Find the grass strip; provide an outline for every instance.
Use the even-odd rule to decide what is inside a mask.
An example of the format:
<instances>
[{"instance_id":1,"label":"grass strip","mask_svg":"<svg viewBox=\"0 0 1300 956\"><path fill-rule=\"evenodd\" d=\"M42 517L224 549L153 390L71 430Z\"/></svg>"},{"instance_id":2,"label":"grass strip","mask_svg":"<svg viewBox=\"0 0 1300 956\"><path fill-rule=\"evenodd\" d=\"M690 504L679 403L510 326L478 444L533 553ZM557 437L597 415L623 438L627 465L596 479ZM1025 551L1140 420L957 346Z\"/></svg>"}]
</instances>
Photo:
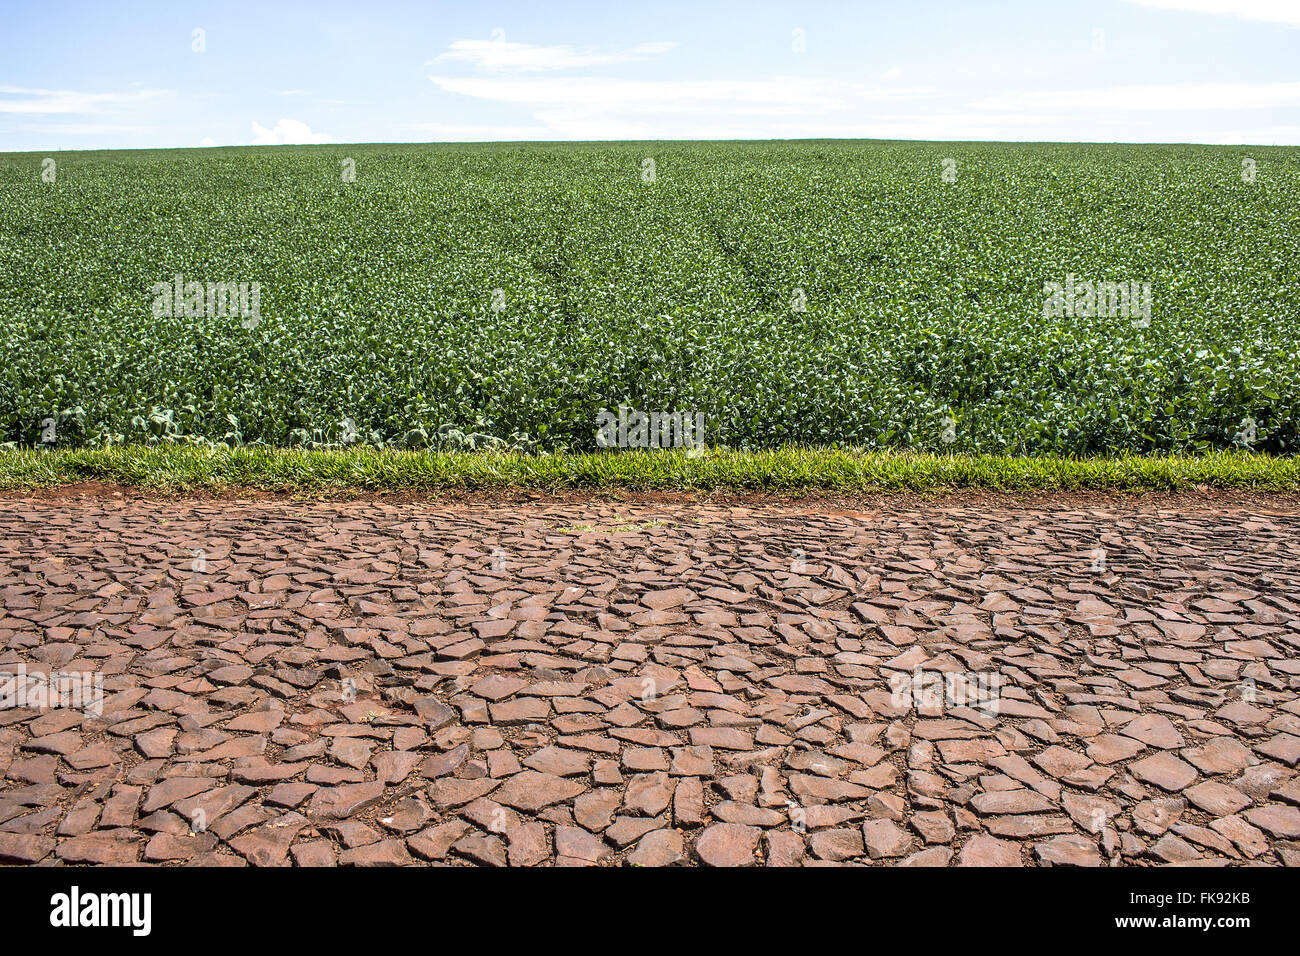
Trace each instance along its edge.
<instances>
[{"instance_id":1,"label":"grass strip","mask_svg":"<svg viewBox=\"0 0 1300 956\"><path fill-rule=\"evenodd\" d=\"M268 490L341 490L604 489L705 491L719 489L792 492L862 492L984 489L1004 491L1101 490L1174 490L1198 487L1291 491L1300 490L1300 458L1269 456L1238 451L1192 456L1142 456L1071 458L860 451L838 448L791 446L767 450L711 450L698 455L678 450L632 450L534 455L493 452L399 451L369 447L305 449L179 445L117 446L96 449L0 450L0 490L39 488L90 481L174 491L247 487Z\"/></svg>"}]
</instances>

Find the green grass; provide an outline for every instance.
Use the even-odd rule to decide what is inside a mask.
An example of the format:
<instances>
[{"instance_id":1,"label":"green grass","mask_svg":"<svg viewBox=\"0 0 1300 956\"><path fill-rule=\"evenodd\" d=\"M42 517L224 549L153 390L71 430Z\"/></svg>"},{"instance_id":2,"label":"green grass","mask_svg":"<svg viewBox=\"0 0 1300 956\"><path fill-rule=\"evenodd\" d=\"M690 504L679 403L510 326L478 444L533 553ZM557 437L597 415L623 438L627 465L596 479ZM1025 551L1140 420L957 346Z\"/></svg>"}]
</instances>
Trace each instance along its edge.
<instances>
[{"instance_id":1,"label":"green grass","mask_svg":"<svg viewBox=\"0 0 1300 956\"><path fill-rule=\"evenodd\" d=\"M78 447L191 440L306 448L356 441L392 447L468 450L497 442L521 451L593 451L600 409L702 413L708 444L772 449L790 444L996 455L1186 454L1243 445L1272 454L1294 454L1300 441L1300 154L1292 147L801 141L360 145L55 153L56 181L41 180L42 153L0 154L0 443ZM1150 324L1115 315L1044 317L1044 286L1077 280L1151 283ZM154 286L180 274L185 283L259 283L260 318L159 309ZM1243 182L1243 157L1257 163L1257 179ZM342 180L343 159L356 160L356 181ZM655 181L642 181L644 159L655 159ZM955 161L956 182L941 178L945 158Z\"/></svg>"},{"instance_id":2,"label":"green grass","mask_svg":"<svg viewBox=\"0 0 1300 956\"><path fill-rule=\"evenodd\" d=\"M1214 452L1200 456L1132 456L1078 459L851 451L842 449L795 447L755 451L712 451L697 457L674 451L638 451L536 455L494 452L443 453L372 448L305 450L164 445L72 450L0 450L0 489L22 489L95 481L172 491L242 488L304 492L342 490L592 489L807 492L936 491L952 489L1030 490L1177 490L1199 486L1289 492L1300 489L1300 460L1237 452Z\"/></svg>"}]
</instances>

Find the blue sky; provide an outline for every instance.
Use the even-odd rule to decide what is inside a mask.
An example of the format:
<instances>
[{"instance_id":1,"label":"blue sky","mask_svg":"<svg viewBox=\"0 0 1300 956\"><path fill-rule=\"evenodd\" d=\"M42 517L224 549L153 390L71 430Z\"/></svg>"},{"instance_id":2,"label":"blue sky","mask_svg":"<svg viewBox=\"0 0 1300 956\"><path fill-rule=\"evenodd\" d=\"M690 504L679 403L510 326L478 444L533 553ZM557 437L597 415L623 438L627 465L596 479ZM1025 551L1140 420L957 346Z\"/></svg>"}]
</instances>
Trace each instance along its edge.
<instances>
[{"instance_id":1,"label":"blue sky","mask_svg":"<svg viewBox=\"0 0 1300 956\"><path fill-rule=\"evenodd\" d=\"M925 0L874 2L807 2L634 0L630 2L275 2L76 2L5 0L0 15L0 151L322 142L858 137L866 138L1300 144L1300 0Z\"/></svg>"}]
</instances>

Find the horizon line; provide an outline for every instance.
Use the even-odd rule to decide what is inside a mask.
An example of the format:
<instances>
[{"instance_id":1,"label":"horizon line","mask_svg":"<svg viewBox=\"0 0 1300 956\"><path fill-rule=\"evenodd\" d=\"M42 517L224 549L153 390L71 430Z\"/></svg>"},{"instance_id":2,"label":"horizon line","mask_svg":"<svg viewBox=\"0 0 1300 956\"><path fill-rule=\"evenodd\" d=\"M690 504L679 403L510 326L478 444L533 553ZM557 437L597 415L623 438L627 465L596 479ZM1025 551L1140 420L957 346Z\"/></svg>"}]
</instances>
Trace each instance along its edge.
<instances>
[{"instance_id":1,"label":"horizon line","mask_svg":"<svg viewBox=\"0 0 1300 956\"><path fill-rule=\"evenodd\" d=\"M65 147L49 149L0 150L0 156L55 153L199 151L246 149L283 149L287 148L330 149L345 147L404 146L531 146L610 145L653 143L694 144L751 143L876 143L1074 146L1142 146L1159 147L1182 146L1217 148L1248 147L1266 149L1297 149L1300 144L1230 143L1212 143L1192 141L1140 141L1104 140L926 139L850 137L767 137L763 138L690 139L530 140L410 140L322 143L239 144L204 146L86 147Z\"/></svg>"}]
</instances>

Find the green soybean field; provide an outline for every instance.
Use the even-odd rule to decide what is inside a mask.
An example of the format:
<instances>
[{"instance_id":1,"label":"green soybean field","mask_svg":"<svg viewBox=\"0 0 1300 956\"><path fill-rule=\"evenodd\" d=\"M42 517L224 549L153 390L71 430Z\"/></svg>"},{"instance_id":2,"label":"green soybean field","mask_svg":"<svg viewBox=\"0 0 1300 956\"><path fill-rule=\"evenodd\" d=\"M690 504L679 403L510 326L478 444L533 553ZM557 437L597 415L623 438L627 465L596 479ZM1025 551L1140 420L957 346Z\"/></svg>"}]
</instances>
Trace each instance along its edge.
<instances>
[{"instance_id":1,"label":"green soybean field","mask_svg":"<svg viewBox=\"0 0 1300 956\"><path fill-rule=\"evenodd\" d=\"M449 450L595 451L599 416L623 409L702 415L705 444L736 449L807 445L1000 455L1184 454L1236 448L1290 455L1300 440L1300 158L1294 148L1185 146L797 141L332 146L0 154L0 444L67 449L156 442L325 448L349 443Z\"/></svg>"}]
</instances>

